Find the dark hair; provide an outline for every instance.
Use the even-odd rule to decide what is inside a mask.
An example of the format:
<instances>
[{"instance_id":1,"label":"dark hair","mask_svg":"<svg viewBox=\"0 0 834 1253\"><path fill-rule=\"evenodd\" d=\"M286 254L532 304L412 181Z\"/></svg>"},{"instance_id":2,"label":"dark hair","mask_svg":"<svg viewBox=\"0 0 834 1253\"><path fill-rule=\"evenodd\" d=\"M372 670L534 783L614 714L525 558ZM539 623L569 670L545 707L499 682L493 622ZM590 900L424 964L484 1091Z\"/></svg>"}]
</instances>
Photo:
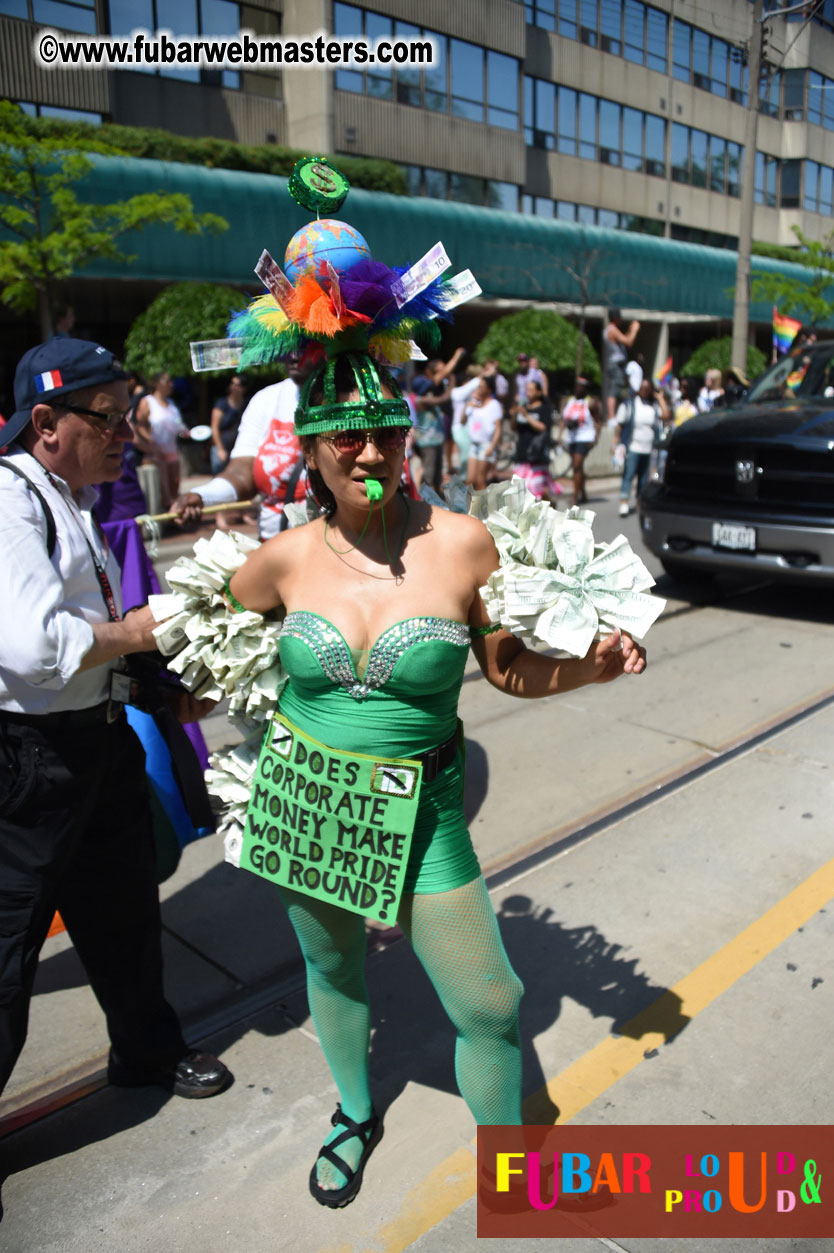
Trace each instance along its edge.
<instances>
[{"instance_id":1,"label":"dark hair","mask_svg":"<svg viewBox=\"0 0 834 1253\"><path fill-rule=\"evenodd\" d=\"M325 515L329 518L335 514L337 506L335 498L325 482L319 470L313 468L307 461L307 475L309 487L315 503L324 511ZM316 437L311 435L304 435L298 438L304 455L311 452L316 448Z\"/></svg>"},{"instance_id":2,"label":"dark hair","mask_svg":"<svg viewBox=\"0 0 834 1253\"><path fill-rule=\"evenodd\" d=\"M622 320L622 311L618 308L610 308L608 311L608 320L615 323Z\"/></svg>"},{"instance_id":3,"label":"dark hair","mask_svg":"<svg viewBox=\"0 0 834 1253\"><path fill-rule=\"evenodd\" d=\"M151 390L155 390L162 378L167 375L170 377L169 371L165 370L161 370L151 375L150 378L149 383Z\"/></svg>"},{"instance_id":4,"label":"dark hair","mask_svg":"<svg viewBox=\"0 0 834 1253\"><path fill-rule=\"evenodd\" d=\"M491 376L484 376L482 375L479 382L486 385L491 395L495 396L495 379Z\"/></svg>"}]
</instances>

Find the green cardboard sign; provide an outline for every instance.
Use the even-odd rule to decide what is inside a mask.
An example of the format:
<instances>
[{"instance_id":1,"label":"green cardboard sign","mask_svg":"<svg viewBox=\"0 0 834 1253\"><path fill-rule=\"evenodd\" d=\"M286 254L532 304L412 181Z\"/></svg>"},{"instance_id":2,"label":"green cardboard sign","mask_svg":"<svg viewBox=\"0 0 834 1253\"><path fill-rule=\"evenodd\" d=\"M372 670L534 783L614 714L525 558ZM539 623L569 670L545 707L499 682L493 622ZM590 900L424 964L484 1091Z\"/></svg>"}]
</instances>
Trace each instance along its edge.
<instances>
[{"instance_id":1,"label":"green cardboard sign","mask_svg":"<svg viewBox=\"0 0 834 1253\"><path fill-rule=\"evenodd\" d=\"M337 751L305 735L281 715L275 715L267 730L257 766L243 838L241 867L285 887L392 925L396 921L420 793L422 768L419 762Z\"/></svg>"}]
</instances>

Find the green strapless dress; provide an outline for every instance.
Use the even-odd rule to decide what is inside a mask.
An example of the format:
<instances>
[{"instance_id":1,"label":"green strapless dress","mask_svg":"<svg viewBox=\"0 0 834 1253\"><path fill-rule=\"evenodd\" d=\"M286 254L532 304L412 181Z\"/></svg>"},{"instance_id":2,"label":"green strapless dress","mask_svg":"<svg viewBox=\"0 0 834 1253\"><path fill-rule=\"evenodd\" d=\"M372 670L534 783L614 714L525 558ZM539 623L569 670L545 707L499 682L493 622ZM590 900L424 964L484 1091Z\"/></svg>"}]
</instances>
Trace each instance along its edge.
<instances>
[{"instance_id":1,"label":"green strapless dress","mask_svg":"<svg viewBox=\"0 0 834 1253\"><path fill-rule=\"evenodd\" d=\"M336 749L406 758L420 754L448 740L456 730L458 700L470 642L468 625L438 617L409 618L388 628L367 652L351 651L340 632L327 619L306 610L287 614L280 639L280 657L289 679L278 701L281 713L310 736ZM422 786L405 883L407 892L430 893L447 891L472 881L481 873L463 813L463 762L459 751L457 758L431 782Z\"/></svg>"}]
</instances>

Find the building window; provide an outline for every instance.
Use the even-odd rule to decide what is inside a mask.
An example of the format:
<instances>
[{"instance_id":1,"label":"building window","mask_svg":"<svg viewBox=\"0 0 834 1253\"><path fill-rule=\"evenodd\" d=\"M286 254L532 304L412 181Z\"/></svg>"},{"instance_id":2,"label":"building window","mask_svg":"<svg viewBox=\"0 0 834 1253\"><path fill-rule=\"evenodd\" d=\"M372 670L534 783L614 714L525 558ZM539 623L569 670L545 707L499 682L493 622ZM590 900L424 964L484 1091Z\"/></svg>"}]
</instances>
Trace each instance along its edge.
<instances>
[{"instance_id":1,"label":"building window","mask_svg":"<svg viewBox=\"0 0 834 1253\"><path fill-rule=\"evenodd\" d=\"M556 31L556 0L527 0L525 7L525 15L527 23L549 31Z\"/></svg>"},{"instance_id":2,"label":"building window","mask_svg":"<svg viewBox=\"0 0 834 1253\"><path fill-rule=\"evenodd\" d=\"M802 162L796 159L782 161L781 169L780 190L780 204L782 208L798 208L800 204L800 183Z\"/></svg>"},{"instance_id":3,"label":"building window","mask_svg":"<svg viewBox=\"0 0 834 1253\"><path fill-rule=\"evenodd\" d=\"M728 97L736 103L746 104L748 75L741 49L684 21L675 18L673 25L673 75L677 79L724 98Z\"/></svg>"},{"instance_id":4,"label":"building window","mask_svg":"<svg viewBox=\"0 0 834 1253\"><path fill-rule=\"evenodd\" d=\"M522 213L551 218L555 216L558 220L586 225L637 232L660 236L664 234L664 223L660 220L650 219L605 208L559 200L555 202L549 198L535 197L525 194L522 198Z\"/></svg>"},{"instance_id":5,"label":"building window","mask_svg":"<svg viewBox=\"0 0 834 1253\"><path fill-rule=\"evenodd\" d=\"M91 34L97 33L95 6L95 0L0 0L0 14L32 21L39 25Z\"/></svg>"},{"instance_id":6,"label":"building window","mask_svg":"<svg viewBox=\"0 0 834 1253\"><path fill-rule=\"evenodd\" d=\"M802 120L804 116L805 69L789 69L783 71L782 77L783 85L783 107L785 120Z\"/></svg>"},{"instance_id":7,"label":"building window","mask_svg":"<svg viewBox=\"0 0 834 1253\"><path fill-rule=\"evenodd\" d=\"M804 192L802 200L802 206L805 210L825 215L829 217L834 215L834 169L812 161L804 161Z\"/></svg>"},{"instance_id":8,"label":"building window","mask_svg":"<svg viewBox=\"0 0 834 1253\"><path fill-rule=\"evenodd\" d=\"M776 157L757 151L755 157L754 194L755 202L770 207L775 207L777 203L777 181L779 165L779 161Z\"/></svg>"},{"instance_id":9,"label":"building window","mask_svg":"<svg viewBox=\"0 0 834 1253\"><path fill-rule=\"evenodd\" d=\"M666 73L668 18L665 12L637 0L602 0L525 0L525 15L528 23L609 53L649 67L662 73Z\"/></svg>"},{"instance_id":10,"label":"building window","mask_svg":"<svg viewBox=\"0 0 834 1253\"><path fill-rule=\"evenodd\" d=\"M525 142L528 146L551 150L555 148L555 113L556 89L554 84L545 80L524 76L524 120Z\"/></svg>"},{"instance_id":11,"label":"building window","mask_svg":"<svg viewBox=\"0 0 834 1253\"><path fill-rule=\"evenodd\" d=\"M516 184L432 168L413 165L400 165L405 176L409 194L413 196L424 196L429 198L449 200L514 212L518 210L519 189Z\"/></svg>"},{"instance_id":12,"label":"building window","mask_svg":"<svg viewBox=\"0 0 834 1253\"><path fill-rule=\"evenodd\" d=\"M257 35L269 37L280 35L280 19L277 13L232 0L168 0L167 0L108 0L108 33L117 36L125 36L138 27L151 30L168 29L177 37L201 36L222 38L237 35L241 29L251 30ZM280 77L274 73L189 68L175 64L171 66L133 65L130 70L201 83L205 86L223 87L268 96L280 95Z\"/></svg>"},{"instance_id":13,"label":"building window","mask_svg":"<svg viewBox=\"0 0 834 1253\"><path fill-rule=\"evenodd\" d=\"M29 116L34 117L38 116L58 119L75 122L87 122L93 124L101 124L104 116L100 113L54 106L42 105L29 102L18 102L18 107Z\"/></svg>"},{"instance_id":14,"label":"building window","mask_svg":"<svg viewBox=\"0 0 834 1253\"><path fill-rule=\"evenodd\" d=\"M662 176L665 172L666 121L662 118L564 87L555 88L551 82L526 76L524 81L525 139L528 146L557 150L564 155L573 155L638 172ZM559 104L554 124L554 105Z\"/></svg>"},{"instance_id":15,"label":"building window","mask_svg":"<svg viewBox=\"0 0 834 1253\"><path fill-rule=\"evenodd\" d=\"M518 102L518 61L502 53L488 50L486 56L487 84L487 122L491 125L514 131L518 130L519 123Z\"/></svg>"},{"instance_id":16,"label":"building window","mask_svg":"<svg viewBox=\"0 0 834 1253\"><path fill-rule=\"evenodd\" d=\"M475 45L451 38L450 43L451 82L451 111L453 115L476 121L484 121L484 57L483 50Z\"/></svg>"},{"instance_id":17,"label":"building window","mask_svg":"<svg viewBox=\"0 0 834 1253\"><path fill-rule=\"evenodd\" d=\"M781 75L779 71L768 70L763 77L760 88L759 105L759 110L768 116L779 117L779 110Z\"/></svg>"},{"instance_id":18,"label":"building window","mask_svg":"<svg viewBox=\"0 0 834 1253\"><path fill-rule=\"evenodd\" d=\"M671 141L671 174L674 181L684 183L737 197L739 192L741 157L743 150L741 146L697 129L673 123Z\"/></svg>"},{"instance_id":19,"label":"building window","mask_svg":"<svg viewBox=\"0 0 834 1253\"><path fill-rule=\"evenodd\" d=\"M688 226L673 223L670 228L671 238L676 240L719 248L735 249L739 246L737 237L732 236Z\"/></svg>"},{"instance_id":20,"label":"building window","mask_svg":"<svg viewBox=\"0 0 834 1253\"><path fill-rule=\"evenodd\" d=\"M577 131L577 94L574 90L560 86L558 90L558 152L567 155L576 155L577 151L576 137Z\"/></svg>"},{"instance_id":21,"label":"building window","mask_svg":"<svg viewBox=\"0 0 834 1253\"><path fill-rule=\"evenodd\" d=\"M825 77L812 69L809 73L808 86L808 100L807 113L809 121L826 128L834 130L834 80Z\"/></svg>"},{"instance_id":22,"label":"building window","mask_svg":"<svg viewBox=\"0 0 834 1253\"><path fill-rule=\"evenodd\" d=\"M340 69L335 72L335 87L339 90L372 96L463 118L511 130L519 129L519 68L517 59L463 40L447 37L409 23L392 21L386 17L337 0L334 4L334 34L341 38L360 36L372 41L384 37L417 38L432 37L436 49L433 64L424 68L410 66L381 69L376 66L369 70Z\"/></svg>"},{"instance_id":23,"label":"building window","mask_svg":"<svg viewBox=\"0 0 834 1253\"><path fill-rule=\"evenodd\" d=\"M518 212L519 190L517 184L495 180L487 180L487 203L488 207L508 212Z\"/></svg>"},{"instance_id":24,"label":"building window","mask_svg":"<svg viewBox=\"0 0 834 1253\"><path fill-rule=\"evenodd\" d=\"M666 120L651 114L645 114L645 173L657 176L665 176L666 168Z\"/></svg>"}]
</instances>

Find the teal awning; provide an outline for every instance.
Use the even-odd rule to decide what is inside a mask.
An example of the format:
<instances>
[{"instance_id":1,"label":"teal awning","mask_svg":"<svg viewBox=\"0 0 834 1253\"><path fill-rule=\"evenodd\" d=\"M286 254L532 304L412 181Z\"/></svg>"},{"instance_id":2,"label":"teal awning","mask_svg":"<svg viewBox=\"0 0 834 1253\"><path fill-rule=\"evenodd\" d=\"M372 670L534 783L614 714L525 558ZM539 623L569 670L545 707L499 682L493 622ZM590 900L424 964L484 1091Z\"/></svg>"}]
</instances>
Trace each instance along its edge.
<instances>
[{"instance_id":1,"label":"teal awning","mask_svg":"<svg viewBox=\"0 0 834 1253\"><path fill-rule=\"evenodd\" d=\"M401 197L354 189L340 214L366 237L374 257L390 265L411 263L441 239L453 263L453 270L472 269L486 297L535 302L582 303L581 284L571 273L587 278L587 303L725 319L732 319L736 252L682 243L648 235L588 226L430 199ZM80 193L101 204L139 193L182 192L190 196L197 212L213 212L228 219L229 230L219 235L190 236L159 226L122 238L123 251L136 256L134 263L99 262L83 271L83 275L174 281L192 280L257 286L252 270L264 247L280 262L289 237L311 217L288 197L286 179L274 176L139 159L95 157L93 171ZM754 268L808 280L808 271L796 265L754 257ZM770 322L772 309L760 303L750 309L753 321Z\"/></svg>"}]
</instances>

